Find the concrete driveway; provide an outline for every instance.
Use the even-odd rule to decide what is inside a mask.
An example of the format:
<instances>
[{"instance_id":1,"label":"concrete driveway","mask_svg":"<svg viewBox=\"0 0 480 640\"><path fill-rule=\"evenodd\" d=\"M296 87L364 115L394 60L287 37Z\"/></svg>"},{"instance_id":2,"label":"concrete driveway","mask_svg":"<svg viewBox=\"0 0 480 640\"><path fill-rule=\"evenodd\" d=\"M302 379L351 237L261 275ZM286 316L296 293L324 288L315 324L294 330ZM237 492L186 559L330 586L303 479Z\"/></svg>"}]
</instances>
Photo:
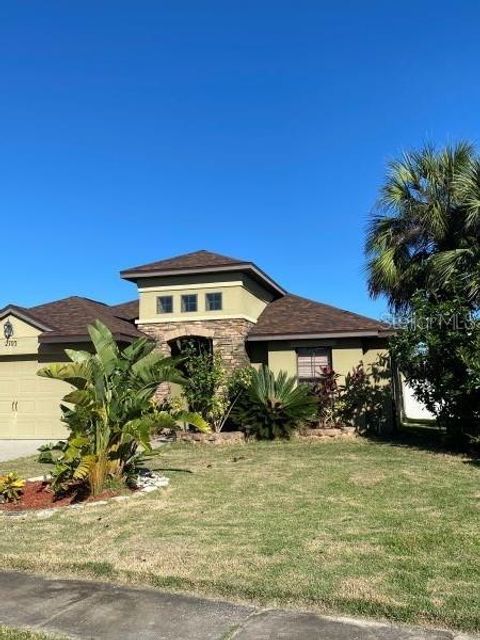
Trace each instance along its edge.
<instances>
[{"instance_id":1,"label":"concrete driveway","mask_svg":"<svg viewBox=\"0 0 480 640\"><path fill-rule=\"evenodd\" d=\"M50 441L46 440L0 440L0 462L28 456L37 453L38 448L43 444Z\"/></svg>"}]
</instances>

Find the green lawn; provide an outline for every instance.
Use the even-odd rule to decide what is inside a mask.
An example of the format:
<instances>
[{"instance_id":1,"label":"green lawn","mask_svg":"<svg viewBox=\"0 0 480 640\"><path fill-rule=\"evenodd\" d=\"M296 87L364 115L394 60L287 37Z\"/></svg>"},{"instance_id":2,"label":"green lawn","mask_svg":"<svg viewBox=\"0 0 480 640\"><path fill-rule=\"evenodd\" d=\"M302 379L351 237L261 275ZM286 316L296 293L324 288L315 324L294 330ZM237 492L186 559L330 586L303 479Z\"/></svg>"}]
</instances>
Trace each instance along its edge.
<instances>
[{"instance_id":1,"label":"green lawn","mask_svg":"<svg viewBox=\"0 0 480 640\"><path fill-rule=\"evenodd\" d=\"M292 606L324 612L364 616L474 630L480 629L480 469L462 458L361 440L337 441L322 442L257 443L225 447L181 445L165 446L157 464L171 478L171 488L127 502L77 511L61 511L49 520L4 518L0 520L0 550L3 566L61 575L77 575L254 602L260 604Z\"/></svg>"},{"instance_id":2,"label":"green lawn","mask_svg":"<svg viewBox=\"0 0 480 640\"><path fill-rule=\"evenodd\" d=\"M50 473L51 469L49 465L42 464L37 462L38 455L21 458L10 462L0 461L0 475L13 470L18 473L18 475L24 478L41 476Z\"/></svg>"}]
</instances>

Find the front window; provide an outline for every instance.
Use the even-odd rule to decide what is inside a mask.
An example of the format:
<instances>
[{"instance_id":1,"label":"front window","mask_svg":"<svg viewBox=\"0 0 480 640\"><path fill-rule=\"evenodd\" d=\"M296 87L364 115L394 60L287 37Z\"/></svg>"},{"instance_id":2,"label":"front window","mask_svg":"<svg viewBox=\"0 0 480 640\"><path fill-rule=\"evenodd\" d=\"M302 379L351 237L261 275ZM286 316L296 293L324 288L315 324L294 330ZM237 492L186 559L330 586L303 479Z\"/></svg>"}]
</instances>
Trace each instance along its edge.
<instances>
[{"instance_id":1,"label":"front window","mask_svg":"<svg viewBox=\"0 0 480 640\"><path fill-rule=\"evenodd\" d=\"M197 294L189 294L187 295L182 295L181 300L181 312L197 312Z\"/></svg>"},{"instance_id":2,"label":"front window","mask_svg":"<svg viewBox=\"0 0 480 640\"><path fill-rule=\"evenodd\" d=\"M297 374L299 382L314 382L321 378L326 368L330 367L330 349L323 347L314 347L312 348L301 348L297 349Z\"/></svg>"},{"instance_id":3,"label":"front window","mask_svg":"<svg viewBox=\"0 0 480 640\"><path fill-rule=\"evenodd\" d=\"M157 314L172 313L173 311L173 296L158 296L157 299Z\"/></svg>"},{"instance_id":4,"label":"front window","mask_svg":"<svg viewBox=\"0 0 480 640\"><path fill-rule=\"evenodd\" d=\"M206 306L206 311L216 311L222 309L222 293L218 292L214 293L207 293L205 298Z\"/></svg>"}]
</instances>

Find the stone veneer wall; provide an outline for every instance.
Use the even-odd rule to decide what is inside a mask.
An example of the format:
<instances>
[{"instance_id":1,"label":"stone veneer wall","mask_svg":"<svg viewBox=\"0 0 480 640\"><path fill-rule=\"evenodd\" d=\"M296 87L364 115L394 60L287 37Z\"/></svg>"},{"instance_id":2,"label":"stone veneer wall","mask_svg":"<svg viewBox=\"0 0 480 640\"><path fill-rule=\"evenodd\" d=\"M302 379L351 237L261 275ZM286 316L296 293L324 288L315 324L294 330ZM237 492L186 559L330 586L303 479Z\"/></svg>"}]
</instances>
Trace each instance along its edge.
<instances>
[{"instance_id":1,"label":"stone veneer wall","mask_svg":"<svg viewBox=\"0 0 480 640\"><path fill-rule=\"evenodd\" d=\"M214 353L219 353L224 361L227 368L231 370L237 367L241 367L249 364L249 360L245 346L246 337L253 323L239 317L238 319L220 319L204 321L163 322L156 324L139 324L137 328L155 340L159 349L166 355L170 355L169 341L186 336L199 336L212 339ZM157 399L161 399L167 396L170 391L169 385L161 385L157 392Z\"/></svg>"}]
</instances>

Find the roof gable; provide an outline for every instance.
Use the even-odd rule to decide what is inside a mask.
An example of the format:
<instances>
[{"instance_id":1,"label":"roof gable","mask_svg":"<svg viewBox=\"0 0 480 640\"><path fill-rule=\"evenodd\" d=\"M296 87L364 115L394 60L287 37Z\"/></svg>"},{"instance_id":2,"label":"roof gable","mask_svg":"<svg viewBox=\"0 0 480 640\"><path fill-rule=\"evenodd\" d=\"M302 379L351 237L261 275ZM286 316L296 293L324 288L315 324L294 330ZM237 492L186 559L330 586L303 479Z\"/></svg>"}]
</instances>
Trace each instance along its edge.
<instances>
[{"instance_id":1,"label":"roof gable","mask_svg":"<svg viewBox=\"0 0 480 640\"><path fill-rule=\"evenodd\" d=\"M42 331L47 331L51 329L50 325L42 320L42 318L38 316L29 309L11 304L0 310L0 321L8 315L12 315L26 323Z\"/></svg>"}]
</instances>

